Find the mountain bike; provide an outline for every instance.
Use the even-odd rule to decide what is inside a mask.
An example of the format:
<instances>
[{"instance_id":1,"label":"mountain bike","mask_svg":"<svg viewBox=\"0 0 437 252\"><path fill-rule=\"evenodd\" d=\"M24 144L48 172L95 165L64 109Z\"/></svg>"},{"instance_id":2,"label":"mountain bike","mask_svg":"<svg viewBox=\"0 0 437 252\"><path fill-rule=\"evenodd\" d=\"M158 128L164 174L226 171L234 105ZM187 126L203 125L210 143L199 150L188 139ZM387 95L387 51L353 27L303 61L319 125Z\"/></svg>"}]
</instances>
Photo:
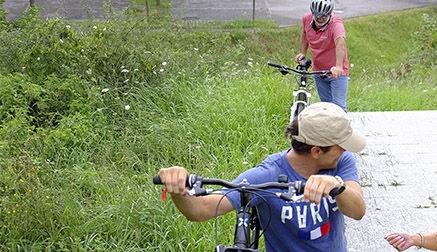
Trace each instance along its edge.
<instances>
[{"instance_id":1,"label":"mountain bike","mask_svg":"<svg viewBox=\"0 0 437 252\"><path fill-rule=\"evenodd\" d=\"M311 67L312 61L308 58L303 58L299 63L296 68L292 68L287 66L271 62L267 62L269 66L276 67L279 72L283 75L291 74L292 72L300 74L300 80L297 80L299 84L299 88L293 91L293 98L290 109L290 124L298 114L305 108L310 105L311 93L307 91L307 81L309 77L308 75L318 75L322 78L326 78L332 73L328 70L312 71L307 70Z\"/></svg>"},{"instance_id":2,"label":"mountain bike","mask_svg":"<svg viewBox=\"0 0 437 252\"><path fill-rule=\"evenodd\" d=\"M192 174L187 177L186 184L188 195L193 196L204 196L212 193L218 190L208 188L204 188L203 185L216 185L224 187L230 190L239 191L241 200L239 208L237 212L234 237L234 243L231 247L219 244L217 236L215 252L262 252L258 248L259 240L262 235L262 229L258 217L256 207L250 205L252 198L251 194L263 197L257 193L262 192L270 194L274 197L280 198L286 201L295 202L303 199L303 194L305 186L305 181L300 181L288 182L288 178L284 175L280 175L277 182L271 182L260 184L250 184L246 179L237 184L221 179L215 178L203 178L195 174ZM160 177L158 176L153 178L153 184L162 184ZM338 188L334 188L330 193L333 198L339 193ZM282 189L273 191L270 189ZM265 231L269 227L263 227ZM225 197L226 193L222 195ZM218 217L216 213L216 218Z\"/></svg>"}]
</instances>

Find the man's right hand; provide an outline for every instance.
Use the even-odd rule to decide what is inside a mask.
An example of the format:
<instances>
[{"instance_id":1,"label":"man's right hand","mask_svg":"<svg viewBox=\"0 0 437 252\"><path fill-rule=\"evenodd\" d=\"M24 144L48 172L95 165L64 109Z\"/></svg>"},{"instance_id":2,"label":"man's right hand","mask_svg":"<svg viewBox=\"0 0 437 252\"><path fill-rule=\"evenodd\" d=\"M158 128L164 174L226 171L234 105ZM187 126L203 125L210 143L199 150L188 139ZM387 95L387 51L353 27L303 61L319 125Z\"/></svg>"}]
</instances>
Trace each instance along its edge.
<instances>
[{"instance_id":1,"label":"man's right hand","mask_svg":"<svg viewBox=\"0 0 437 252\"><path fill-rule=\"evenodd\" d=\"M305 54L301 53L299 53L295 58L296 62L300 64L301 60L305 58L307 56Z\"/></svg>"},{"instance_id":2,"label":"man's right hand","mask_svg":"<svg viewBox=\"0 0 437 252\"><path fill-rule=\"evenodd\" d=\"M160 177L162 182L165 186L167 191L168 192L172 194L185 195L186 193L186 180L189 174L187 170L183 167L175 166L174 167L166 168L162 168L158 173L159 177Z\"/></svg>"}]
</instances>

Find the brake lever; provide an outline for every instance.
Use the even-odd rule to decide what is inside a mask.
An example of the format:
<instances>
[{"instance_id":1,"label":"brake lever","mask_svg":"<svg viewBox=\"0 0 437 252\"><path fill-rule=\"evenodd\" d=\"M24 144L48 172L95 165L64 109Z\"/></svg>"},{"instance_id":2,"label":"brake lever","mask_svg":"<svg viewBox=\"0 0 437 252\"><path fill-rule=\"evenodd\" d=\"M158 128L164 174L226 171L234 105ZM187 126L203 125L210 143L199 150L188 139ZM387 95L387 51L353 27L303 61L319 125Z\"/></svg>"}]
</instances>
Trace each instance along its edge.
<instances>
[{"instance_id":1,"label":"brake lever","mask_svg":"<svg viewBox=\"0 0 437 252\"><path fill-rule=\"evenodd\" d=\"M287 70L283 68L277 70L283 75L285 75L289 74L288 70Z\"/></svg>"},{"instance_id":2,"label":"brake lever","mask_svg":"<svg viewBox=\"0 0 437 252\"><path fill-rule=\"evenodd\" d=\"M190 187L190 189L187 189L187 194L190 196L203 196L208 194L211 192L207 189L203 188L203 178L196 175L190 175L188 181L188 187Z\"/></svg>"},{"instance_id":3,"label":"brake lever","mask_svg":"<svg viewBox=\"0 0 437 252\"><path fill-rule=\"evenodd\" d=\"M295 195L297 194L294 195L291 197L291 201L296 202L302 200L304 197L303 193L302 195Z\"/></svg>"},{"instance_id":4,"label":"brake lever","mask_svg":"<svg viewBox=\"0 0 437 252\"><path fill-rule=\"evenodd\" d=\"M321 79L327 79L328 78L331 73L332 75L331 71L327 71L319 75Z\"/></svg>"},{"instance_id":5,"label":"brake lever","mask_svg":"<svg viewBox=\"0 0 437 252\"><path fill-rule=\"evenodd\" d=\"M286 201L295 202L302 200L304 196L303 194L299 195L296 195L296 193L292 193L288 192L289 193L276 193L277 196Z\"/></svg>"},{"instance_id":6,"label":"brake lever","mask_svg":"<svg viewBox=\"0 0 437 252\"><path fill-rule=\"evenodd\" d=\"M186 191L189 196L204 196L209 194L214 190L210 189L207 189L198 187L194 187L190 189L187 189Z\"/></svg>"}]
</instances>

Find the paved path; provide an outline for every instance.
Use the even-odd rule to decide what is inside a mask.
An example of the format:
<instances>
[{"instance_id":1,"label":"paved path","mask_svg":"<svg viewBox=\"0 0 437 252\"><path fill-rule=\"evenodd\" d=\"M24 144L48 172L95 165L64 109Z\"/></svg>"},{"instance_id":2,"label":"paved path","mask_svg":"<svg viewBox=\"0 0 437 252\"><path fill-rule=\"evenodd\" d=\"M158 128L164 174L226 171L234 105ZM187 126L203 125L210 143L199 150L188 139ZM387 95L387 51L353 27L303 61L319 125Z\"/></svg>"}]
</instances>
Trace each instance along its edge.
<instances>
[{"instance_id":1,"label":"paved path","mask_svg":"<svg viewBox=\"0 0 437 252\"><path fill-rule=\"evenodd\" d=\"M356 157L367 206L367 213L361 221L355 221L347 218L347 234L349 241L349 252L376 251L394 251L382 237L393 231L424 232L435 232L437 225L437 188L434 184L437 180L436 149L437 151L437 111L408 111L403 112L362 112L350 113L353 119L354 126L367 136L368 143L365 149Z\"/></svg>"}]
</instances>

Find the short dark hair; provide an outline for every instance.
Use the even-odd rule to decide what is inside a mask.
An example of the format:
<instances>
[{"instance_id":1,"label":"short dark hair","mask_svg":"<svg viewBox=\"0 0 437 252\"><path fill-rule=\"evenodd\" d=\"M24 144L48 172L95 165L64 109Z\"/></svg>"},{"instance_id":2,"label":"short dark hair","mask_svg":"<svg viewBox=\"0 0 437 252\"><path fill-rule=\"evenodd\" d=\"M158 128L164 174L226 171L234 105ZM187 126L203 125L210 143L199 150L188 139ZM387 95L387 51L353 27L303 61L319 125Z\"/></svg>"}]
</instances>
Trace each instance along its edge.
<instances>
[{"instance_id":1,"label":"short dark hair","mask_svg":"<svg viewBox=\"0 0 437 252\"><path fill-rule=\"evenodd\" d=\"M291 146L296 153L300 154L304 154L309 153L312 147L314 147L313 145L309 145L305 143L300 142L294 139L293 140L293 136L297 136L299 132L298 125L298 120L296 117L285 129L285 136L290 140ZM331 148L331 146L317 146L324 152L328 152Z\"/></svg>"}]
</instances>

